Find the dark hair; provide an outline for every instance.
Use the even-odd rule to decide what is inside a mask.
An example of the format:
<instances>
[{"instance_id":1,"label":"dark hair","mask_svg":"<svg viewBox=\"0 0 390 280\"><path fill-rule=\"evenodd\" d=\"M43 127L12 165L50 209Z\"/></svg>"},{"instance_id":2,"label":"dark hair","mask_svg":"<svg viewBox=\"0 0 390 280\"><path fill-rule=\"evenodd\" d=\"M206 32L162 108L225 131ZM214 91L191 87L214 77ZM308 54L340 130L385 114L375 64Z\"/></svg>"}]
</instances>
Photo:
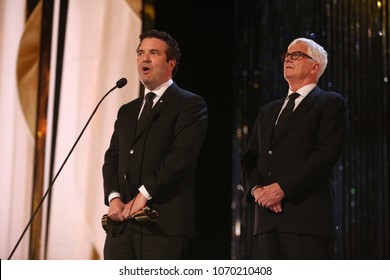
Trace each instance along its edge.
<instances>
[{"instance_id":1,"label":"dark hair","mask_svg":"<svg viewBox=\"0 0 390 280\"><path fill-rule=\"evenodd\" d=\"M172 77L173 75L174 77L178 70L178 68L180 61L181 53L178 42L169 34L167 32L155 30L156 29L152 29L144 32L140 34L139 38L140 40L140 45L144 39L147 38L156 38L161 40L165 42L168 46L166 51L167 61L174 60L176 60L176 65L172 71Z\"/></svg>"}]
</instances>

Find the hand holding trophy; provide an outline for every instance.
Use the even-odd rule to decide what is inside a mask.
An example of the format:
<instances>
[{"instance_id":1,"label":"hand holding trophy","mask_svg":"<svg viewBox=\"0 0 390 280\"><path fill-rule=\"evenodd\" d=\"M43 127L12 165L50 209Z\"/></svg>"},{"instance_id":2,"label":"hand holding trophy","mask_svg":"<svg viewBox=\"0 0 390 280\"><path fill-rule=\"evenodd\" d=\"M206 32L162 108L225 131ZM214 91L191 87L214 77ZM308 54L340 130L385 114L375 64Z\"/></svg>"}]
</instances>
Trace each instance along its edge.
<instances>
[{"instance_id":1,"label":"hand holding trophy","mask_svg":"<svg viewBox=\"0 0 390 280\"><path fill-rule=\"evenodd\" d=\"M134 219L141 224L143 224L149 222L156 222L155 218L159 216L157 212L153 209L147 206L145 206L145 207L134 214L130 219ZM104 214L101 221L103 229L108 233L120 233L123 229L127 221L117 221L111 220L108 216L108 214Z\"/></svg>"}]
</instances>

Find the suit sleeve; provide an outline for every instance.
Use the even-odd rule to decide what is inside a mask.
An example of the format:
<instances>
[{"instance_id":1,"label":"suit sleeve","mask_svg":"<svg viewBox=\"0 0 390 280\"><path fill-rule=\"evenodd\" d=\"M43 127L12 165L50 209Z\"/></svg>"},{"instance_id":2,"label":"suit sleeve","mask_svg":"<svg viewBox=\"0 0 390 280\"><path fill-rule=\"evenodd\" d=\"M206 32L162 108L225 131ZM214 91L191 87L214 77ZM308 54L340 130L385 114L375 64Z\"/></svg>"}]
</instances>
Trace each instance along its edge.
<instances>
[{"instance_id":1,"label":"suit sleeve","mask_svg":"<svg viewBox=\"0 0 390 280\"><path fill-rule=\"evenodd\" d=\"M117 119L114 125L114 131L111 137L110 143L109 147L105 153L104 159L104 163L102 169L104 185L104 202L108 207L109 203L108 198L111 192L119 192L118 169L119 150L118 131L118 127L119 123L118 120L121 109L120 111L119 109Z\"/></svg>"},{"instance_id":2,"label":"suit sleeve","mask_svg":"<svg viewBox=\"0 0 390 280\"><path fill-rule=\"evenodd\" d=\"M256 168L257 164L259 148L259 123L260 113L254 125L248 144L247 149L242 157L240 165L241 170L241 178L244 189L245 194L247 201L252 202L253 200L251 193L252 188L257 185L262 185L261 178L260 178Z\"/></svg>"}]
</instances>

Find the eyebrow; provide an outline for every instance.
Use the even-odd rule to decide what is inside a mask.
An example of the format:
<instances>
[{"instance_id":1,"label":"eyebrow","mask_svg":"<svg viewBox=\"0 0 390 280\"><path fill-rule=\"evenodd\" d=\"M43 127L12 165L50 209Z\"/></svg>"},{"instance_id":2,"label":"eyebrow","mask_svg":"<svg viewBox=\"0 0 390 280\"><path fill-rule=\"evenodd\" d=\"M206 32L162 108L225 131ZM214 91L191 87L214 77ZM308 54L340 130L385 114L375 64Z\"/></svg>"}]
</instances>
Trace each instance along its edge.
<instances>
[{"instance_id":1,"label":"eyebrow","mask_svg":"<svg viewBox=\"0 0 390 280\"><path fill-rule=\"evenodd\" d=\"M152 52L157 52L161 53L161 50L154 48L149 50L141 49L143 48L139 48L135 51L139 52L143 52L147 51Z\"/></svg>"}]
</instances>

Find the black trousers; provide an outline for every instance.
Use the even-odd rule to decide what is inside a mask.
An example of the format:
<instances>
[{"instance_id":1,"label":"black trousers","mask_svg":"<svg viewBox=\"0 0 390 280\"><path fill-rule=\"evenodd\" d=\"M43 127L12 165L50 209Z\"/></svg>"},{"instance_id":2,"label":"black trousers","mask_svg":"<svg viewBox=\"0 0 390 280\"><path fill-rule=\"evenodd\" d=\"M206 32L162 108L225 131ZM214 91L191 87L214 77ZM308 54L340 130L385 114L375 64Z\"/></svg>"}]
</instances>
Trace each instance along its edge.
<instances>
[{"instance_id":1,"label":"black trousers","mask_svg":"<svg viewBox=\"0 0 390 280\"><path fill-rule=\"evenodd\" d=\"M334 237L327 236L307 235L280 232L274 229L273 231L260 234L256 236L258 241L258 258L265 260L325 260L334 259Z\"/></svg>"},{"instance_id":2,"label":"black trousers","mask_svg":"<svg viewBox=\"0 0 390 280\"><path fill-rule=\"evenodd\" d=\"M189 249L189 237L183 236L151 235L142 234L142 225L132 221L129 221L123 231L115 234L107 233L104 248L104 260L151 260L155 259L166 260L185 259Z\"/></svg>"}]
</instances>

